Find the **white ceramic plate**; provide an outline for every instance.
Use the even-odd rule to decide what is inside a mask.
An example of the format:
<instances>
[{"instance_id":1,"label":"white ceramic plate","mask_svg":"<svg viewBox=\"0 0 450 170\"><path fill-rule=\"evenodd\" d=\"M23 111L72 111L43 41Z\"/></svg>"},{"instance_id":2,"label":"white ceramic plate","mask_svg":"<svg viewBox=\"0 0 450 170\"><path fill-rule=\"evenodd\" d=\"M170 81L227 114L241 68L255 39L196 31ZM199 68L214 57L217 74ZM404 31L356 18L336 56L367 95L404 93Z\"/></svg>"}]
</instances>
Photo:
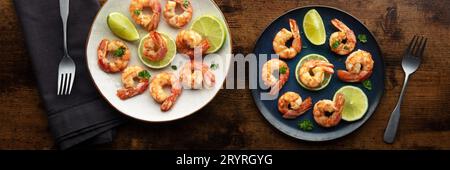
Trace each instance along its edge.
<instances>
[{"instance_id":1,"label":"white ceramic plate","mask_svg":"<svg viewBox=\"0 0 450 170\"><path fill-rule=\"evenodd\" d=\"M214 72L216 76L216 83L214 87L210 89L194 90L184 89L172 109L167 112L160 111L160 105L154 101L150 95L148 90L142 94L124 101L119 99L116 95L116 90L122 87L120 77L120 73L110 74L103 72L99 67L97 63L97 47L101 40L105 38L110 39L119 39L109 29L107 23L107 15L112 12L119 12L131 19L130 13L127 11L131 0L108 0L100 10L92 26L87 45L87 62L90 73L96 85L100 92L109 103L119 111L129 116L140 120L152 122L164 122L179 119L187 116L199 110L211 101L221 88L227 74L231 61L231 53L232 49L229 31L226 21L222 13L216 4L210 0L191 0L194 10L194 14L191 22L182 29L187 29L197 17L205 15L212 15L222 20L226 26L227 38L222 48L217 52L215 56L207 56L204 60L208 65L212 63L220 65ZM182 56L176 56L172 64L178 67L177 71L172 70L170 65L166 68L158 70L148 68L140 61L137 54L139 41L134 42L126 42L131 51L132 55L129 66L137 65L149 70L153 76L163 71L170 71L177 74L183 64L188 60ZM176 29L169 26L165 21L162 15L161 20L157 31L165 33L175 40L176 35L181 29ZM148 33L138 25L134 24L138 30L141 38ZM162 9L167 1L161 0Z\"/></svg>"}]
</instances>

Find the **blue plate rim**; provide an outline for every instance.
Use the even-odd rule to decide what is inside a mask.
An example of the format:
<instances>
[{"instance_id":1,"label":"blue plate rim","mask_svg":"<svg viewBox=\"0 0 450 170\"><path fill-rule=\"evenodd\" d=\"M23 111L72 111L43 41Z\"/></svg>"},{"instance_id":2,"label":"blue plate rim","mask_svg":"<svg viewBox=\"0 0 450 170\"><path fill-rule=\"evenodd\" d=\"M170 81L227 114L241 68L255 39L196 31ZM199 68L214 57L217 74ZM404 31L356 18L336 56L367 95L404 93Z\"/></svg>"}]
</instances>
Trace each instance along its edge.
<instances>
[{"instance_id":1,"label":"blue plate rim","mask_svg":"<svg viewBox=\"0 0 450 170\"><path fill-rule=\"evenodd\" d=\"M281 126L287 126L282 123L280 123L273 118L273 115L263 106L261 101L257 101L258 89L252 89L251 91L253 99L258 109L265 119L267 121L274 127L285 134L294 138L305 141L314 142L323 142L337 139L348 135L357 130L370 119L378 107L383 96L385 92L385 67L386 69L383 54L377 39L374 35L362 21L358 18L345 11L335 7L324 5L308 5L306 6L296 7L285 12L276 18L271 21L264 29L260 34L254 45L253 52L254 53L257 47L256 46L262 37L271 25L282 17L293 11L300 10L307 8L327 8L341 12L351 17L360 23L370 34L374 38L377 49L380 53L380 59L382 62L381 66L383 71L381 72L383 80L381 84L383 88L381 88L380 92L376 94L376 98L373 104L375 107L371 108L370 106L367 113L365 113L369 115L364 116L363 120L356 122L351 124L351 128L341 133L324 134L328 136L314 135L310 133L299 130L294 133L288 129ZM297 135L300 133L302 135Z\"/></svg>"}]
</instances>

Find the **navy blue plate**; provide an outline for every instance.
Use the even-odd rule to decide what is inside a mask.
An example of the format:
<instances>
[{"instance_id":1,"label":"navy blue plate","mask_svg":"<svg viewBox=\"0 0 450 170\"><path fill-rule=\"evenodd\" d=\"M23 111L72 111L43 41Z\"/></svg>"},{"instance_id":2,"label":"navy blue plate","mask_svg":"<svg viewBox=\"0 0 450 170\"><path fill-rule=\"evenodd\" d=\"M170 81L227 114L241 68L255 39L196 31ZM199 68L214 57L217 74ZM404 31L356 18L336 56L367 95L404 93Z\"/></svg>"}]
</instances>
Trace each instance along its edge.
<instances>
[{"instance_id":1,"label":"navy blue plate","mask_svg":"<svg viewBox=\"0 0 450 170\"><path fill-rule=\"evenodd\" d=\"M301 53L297 55L294 59L286 61L291 71L288 81L281 90L280 94L290 91L298 92L304 100L307 96L311 96L314 103L322 99L332 99L336 91L342 87L348 85L356 86L362 89L368 97L369 106L366 114L359 120L352 122L341 121L338 126L331 128L323 128L316 124L312 115L312 109L307 112L303 115L294 120L289 120L283 119L277 108L277 104L278 98L274 100L261 100L261 93L268 93L267 89L259 87L256 89L252 90L252 95L257 106L264 117L276 128L286 134L295 138L310 141L323 141L332 140L346 135L357 129L369 119L378 105L384 91L384 64L379 45L371 32L358 19L343 11L335 8L323 6L308 6L291 10L281 16L272 22L264 31L259 38L255 45L254 52L257 56L260 54L273 54L272 40L278 31L283 28L289 29L289 19L291 18L296 20L300 28L303 46ZM372 85L372 90L368 90L360 83L346 83L341 81L337 78L336 73L332 76L332 80L326 88L315 92L307 90L301 87L296 80L295 75L295 68L297 64L302 57L312 53L316 53L325 56L335 66L335 70L345 69L345 62L346 56L340 56L330 51L328 39L331 33L338 31L331 23L332 18L339 19L355 32L355 35L364 34L367 36L367 43L362 43L358 42L355 50L360 49L367 51L371 53L375 62L373 73L370 78ZM304 15L311 9L316 9L322 17L325 27L327 36L327 40L325 44L320 46L316 46L309 42L303 33L302 26ZM313 131L303 131L298 128L298 122L304 119L309 119L314 125ZM257 75L260 76L260 71Z\"/></svg>"}]
</instances>

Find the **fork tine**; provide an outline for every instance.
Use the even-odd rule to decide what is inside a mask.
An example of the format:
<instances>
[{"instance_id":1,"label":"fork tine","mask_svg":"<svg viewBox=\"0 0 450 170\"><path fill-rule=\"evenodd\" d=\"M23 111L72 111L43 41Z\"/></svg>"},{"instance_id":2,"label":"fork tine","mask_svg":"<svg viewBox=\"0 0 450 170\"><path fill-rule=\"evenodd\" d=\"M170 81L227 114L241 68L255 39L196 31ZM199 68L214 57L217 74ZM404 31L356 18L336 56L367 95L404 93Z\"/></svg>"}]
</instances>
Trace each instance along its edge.
<instances>
[{"instance_id":1,"label":"fork tine","mask_svg":"<svg viewBox=\"0 0 450 170\"><path fill-rule=\"evenodd\" d=\"M70 80L68 92L69 96L71 93L71 92L74 82L75 75L74 74L70 74Z\"/></svg>"},{"instance_id":2,"label":"fork tine","mask_svg":"<svg viewBox=\"0 0 450 170\"><path fill-rule=\"evenodd\" d=\"M421 35L420 37L419 35L417 43L415 45L414 50L412 54L413 54L413 56L417 57L419 51L422 43L423 43L424 39Z\"/></svg>"},{"instance_id":3,"label":"fork tine","mask_svg":"<svg viewBox=\"0 0 450 170\"><path fill-rule=\"evenodd\" d=\"M63 95L66 95L67 93L67 86L69 83L68 79L69 81L69 74L68 73L64 74L66 75L66 79L64 80L64 84Z\"/></svg>"},{"instance_id":4,"label":"fork tine","mask_svg":"<svg viewBox=\"0 0 450 170\"><path fill-rule=\"evenodd\" d=\"M68 73L67 85L65 86L67 87L65 93L67 96L69 93L69 89L71 85L71 80L72 74L70 73Z\"/></svg>"},{"instance_id":5,"label":"fork tine","mask_svg":"<svg viewBox=\"0 0 450 170\"><path fill-rule=\"evenodd\" d=\"M63 95L64 88L65 82L65 75L66 74L62 73L62 77L61 81L60 88L61 89L59 93L61 95Z\"/></svg>"},{"instance_id":6,"label":"fork tine","mask_svg":"<svg viewBox=\"0 0 450 170\"><path fill-rule=\"evenodd\" d=\"M57 95L61 95L61 93L59 92L61 92L62 78L63 75L62 74L58 74L58 78L57 91Z\"/></svg>"},{"instance_id":7,"label":"fork tine","mask_svg":"<svg viewBox=\"0 0 450 170\"><path fill-rule=\"evenodd\" d=\"M65 88L65 84L66 74L62 74L61 86L59 87L61 87L60 94L60 95L64 95L64 93L63 93Z\"/></svg>"},{"instance_id":8,"label":"fork tine","mask_svg":"<svg viewBox=\"0 0 450 170\"><path fill-rule=\"evenodd\" d=\"M63 74L65 75L64 80L64 84L62 90L62 95L66 95L65 90L66 92L67 87L67 83L68 75L67 73Z\"/></svg>"},{"instance_id":9,"label":"fork tine","mask_svg":"<svg viewBox=\"0 0 450 170\"><path fill-rule=\"evenodd\" d=\"M425 50L425 49L427 42L427 38L423 38L425 39L423 44L422 44L418 53L417 57L421 57L420 58L422 57Z\"/></svg>"},{"instance_id":10,"label":"fork tine","mask_svg":"<svg viewBox=\"0 0 450 170\"><path fill-rule=\"evenodd\" d=\"M407 53L411 53L412 49L413 49L414 45L416 42L417 36L414 36L410 43L409 44L408 48L407 49Z\"/></svg>"},{"instance_id":11,"label":"fork tine","mask_svg":"<svg viewBox=\"0 0 450 170\"><path fill-rule=\"evenodd\" d=\"M71 74L70 73L66 73L67 75L66 82L65 93L63 94L68 95L68 91L70 84L70 76Z\"/></svg>"},{"instance_id":12,"label":"fork tine","mask_svg":"<svg viewBox=\"0 0 450 170\"><path fill-rule=\"evenodd\" d=\"M64 91L63 90L64 95L67 95L67 91L70 81L69 83L70 78L70 74L68 73L66 73L66 81Z\"/></svg>"}]
</instances>

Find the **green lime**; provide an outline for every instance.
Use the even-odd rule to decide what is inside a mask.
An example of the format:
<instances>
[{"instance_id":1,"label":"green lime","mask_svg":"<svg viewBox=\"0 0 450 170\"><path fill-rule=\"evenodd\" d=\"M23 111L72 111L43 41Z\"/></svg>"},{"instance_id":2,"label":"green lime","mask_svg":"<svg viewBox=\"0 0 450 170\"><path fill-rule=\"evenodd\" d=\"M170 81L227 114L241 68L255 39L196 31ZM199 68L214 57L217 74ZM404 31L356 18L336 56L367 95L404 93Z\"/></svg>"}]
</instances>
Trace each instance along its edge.
<instances>
[{"instance_id":1,"label":"green lime","mask_svg":"<svg viewBox=\"0 0 450 170\"><path fill-rule=\"evenodd\" d=\"M194 21L190 29L195 31L207 38L210 44L210 48L208 49L207 53L213 53L219 50L223 45L225 41L227 33L226 34L226 29L222 21L213 16L211 16L205 15L198 18Z\"/></svg>"},{"instance_id":2,"label":"green lime","mask_svg":"<svg viewBox=\"0 0 450 170\"><path fill-rule=\"evenodd\" d=\"M136 28L133 24L127 17L120 13L116 12L113 12L108 15L107 19L107 23L111 31L117 36L123 39L130 41L134 41L139 40L139 34Z\"/></svg>"},{"instance_id":3,"label":"green lime","mask_svg":"<svg viewBox=\"0 0 450 170\"><path fill-rule=\"evenodd\" d=\"M147 66L154 69L160 69L166 67L172 62L175 57L176 53L176 46L174 40L172 39L167 35L163 33L159 32L166 41L168 50L165 56L162 60L158 61L151 61L144 57L143 56L143 47L144 43L143 43L148 37L149 39L149 34L145 35L141 40L139 45L138 52L139 59Z\"/></svg>"},{"instance_id":4,"label":"green lime","mask_svg":"<svg viewBox=\"0 0 450 170\"><path fill-rule=\"evenodd\" d=\"M368 108L368 99L366 95L360 88L353 86L345 86L341 88L335 93L333 100L336 98L336 94L340 93L344 94L345 102L344 109L342 115L342 119L348 121L354 121L358 120L363 117L366 112Z\"/></svg>"},{"instance_id":5,"label":"green lime","mask_svg":"<svg viewBox=\"0 0 450 170\"><path fill-rule=\"evenodd\" d=\"M304 17L303 24L303 29L307 38L312 44L317 45L322 45L325 43L326 39L326 35L325 28L323 22L323 21L320 15L315 9L312 9L308 11Z\"/></svg>"},{"instance_id":6,"label":"green lime","mask_svg":"<svg viewBox=\"0 0 450 170\"><path fill-rule=\"evenodd\" d=\"M302 58L298 63L296 67L295 73L297 81L303 88L313 91L318 91L324 88L328 85L331 80L332 74L325 73L324 79L319 87L315 88L312 88L308 87L301 82L299 78L299 74L298 73L300 69L303 64L304 63L309 60L321 60L329 62L324 56L317 54L310 54L303 57Z\"/></svg>"}]
</instances>

